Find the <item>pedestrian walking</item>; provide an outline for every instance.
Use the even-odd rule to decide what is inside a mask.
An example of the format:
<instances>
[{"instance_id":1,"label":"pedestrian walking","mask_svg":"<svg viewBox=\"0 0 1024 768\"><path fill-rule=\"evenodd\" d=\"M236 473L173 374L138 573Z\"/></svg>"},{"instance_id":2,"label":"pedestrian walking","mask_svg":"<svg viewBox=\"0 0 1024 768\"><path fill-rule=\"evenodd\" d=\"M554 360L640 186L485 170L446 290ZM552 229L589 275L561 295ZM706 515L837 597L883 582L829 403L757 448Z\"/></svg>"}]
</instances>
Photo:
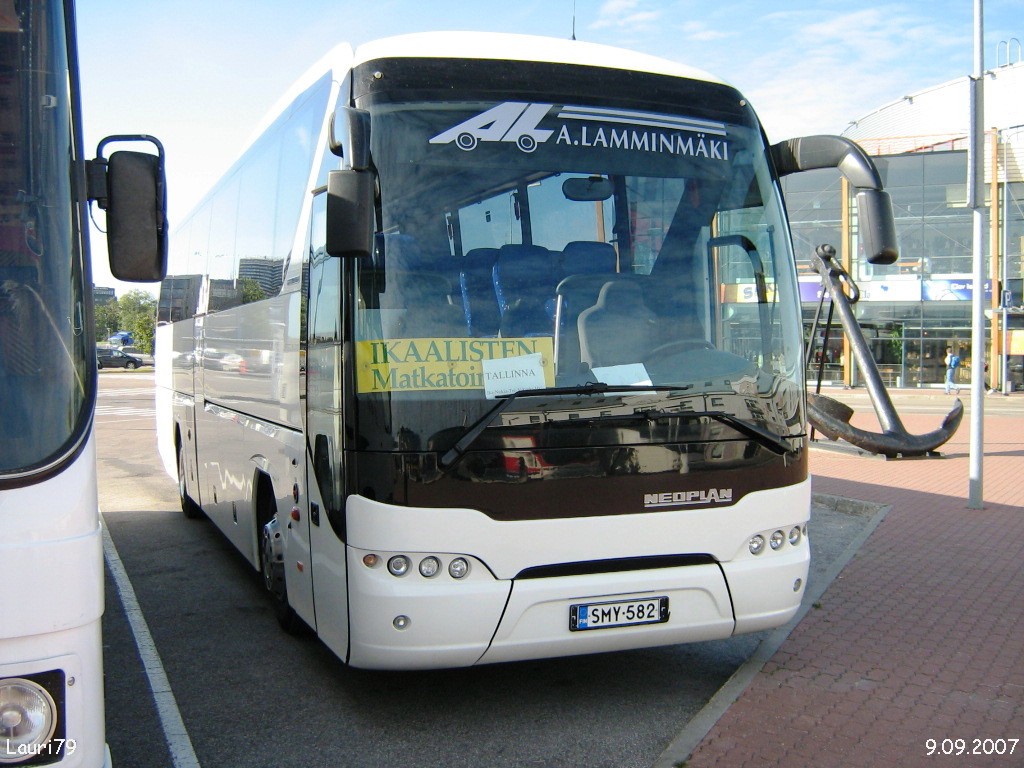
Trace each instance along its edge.
<instances>
[{"instance_id":1,"label":"pedestrian walking","mask_svg":"<svg viewBox=\"0 0 1024 768\"><path fill-rule=\"evenodd\" d=\"M945 364L946 368L945 381L945 393L950 394L951 390L955 389L958 395L961 389L956 384L954 380L956 371L960 366L960 356L953 354L953 348L949 345L946 349Z\"/></svg>"}]
</instances>

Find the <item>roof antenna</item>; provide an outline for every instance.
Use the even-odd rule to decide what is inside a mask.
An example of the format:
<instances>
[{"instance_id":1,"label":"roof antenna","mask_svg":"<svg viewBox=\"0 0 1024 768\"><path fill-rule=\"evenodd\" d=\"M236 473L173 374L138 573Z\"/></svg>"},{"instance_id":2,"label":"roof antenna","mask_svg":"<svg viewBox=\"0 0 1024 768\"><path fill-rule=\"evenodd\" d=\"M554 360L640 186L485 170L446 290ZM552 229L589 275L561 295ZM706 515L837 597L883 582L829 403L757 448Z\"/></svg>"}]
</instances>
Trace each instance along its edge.
<instances>
[{"instance_id":1,"label":"roof antenna","mask_svg":"<svg viewBox=\"0 0 1024 768\"><path fill-rule=\"evenodd\" d=\"M576 4L575 0L573 0L572 26L572 31L571 40L576 41L575 31L576 11Z\"/></svg>"}]
</instances>

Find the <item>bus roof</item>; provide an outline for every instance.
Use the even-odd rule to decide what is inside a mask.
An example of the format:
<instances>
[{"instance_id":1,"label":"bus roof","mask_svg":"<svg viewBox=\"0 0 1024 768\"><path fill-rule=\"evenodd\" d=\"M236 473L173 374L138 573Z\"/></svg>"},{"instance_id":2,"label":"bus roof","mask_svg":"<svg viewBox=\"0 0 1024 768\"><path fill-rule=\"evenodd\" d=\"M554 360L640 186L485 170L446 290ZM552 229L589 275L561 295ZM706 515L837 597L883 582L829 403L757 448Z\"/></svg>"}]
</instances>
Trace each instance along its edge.
<instances>
[{"instance_id":1,"label":"bus roof","mask_svg":"<svg viewBox=\"0 0 1024 768\"><path fill-rule=\"evenodd\" d=\"M551 62L610 68L653 73L719 83L723 81L701 70L665 59L626 49L575 40L515 34L471 32L462 31L417 33L380 39L360 45L355 51L353 65L384 58L407 57L414 58L461 58Z\"/></svg>"},{"instance_id":2,"label":"bus roof","mask_svg":"<svg viewBox=\"0 0 1024 768\"><path fill-rule=\"evenodd\" d=\"M349 70L362 63L385 58L457 58L551 62L646 72L722 84L728 83L702 70L658 57L626 49L575 40L518 34L459 31L417 33L383 38L364 43L354 50L349 43L340 43L309 68L278 100L259 123L250 140L259 136L296 97L327 72L331 71L336 82L342 81Z\"/></svg>"},{"instance_id":3,"label":"bus roof","mask_svg":"<svg viewBox=\"0 0 1024 768\"><path fill-rule=\"evenodd\" d=\"M727 85L724 81L702 70L658 57L626 49L575 40L528 35L461 31L415 33L384 38L364 43L355 49L348 43L339 43L305 71L265 114L239 152L239 158L296 98L327 72L331 72L336 83L340 83L351 69L360 64L383 58L457 58L551 62L645 72ZM200 203L211 193L212 189L203 194Z\"/></svg>"}]
</instances>

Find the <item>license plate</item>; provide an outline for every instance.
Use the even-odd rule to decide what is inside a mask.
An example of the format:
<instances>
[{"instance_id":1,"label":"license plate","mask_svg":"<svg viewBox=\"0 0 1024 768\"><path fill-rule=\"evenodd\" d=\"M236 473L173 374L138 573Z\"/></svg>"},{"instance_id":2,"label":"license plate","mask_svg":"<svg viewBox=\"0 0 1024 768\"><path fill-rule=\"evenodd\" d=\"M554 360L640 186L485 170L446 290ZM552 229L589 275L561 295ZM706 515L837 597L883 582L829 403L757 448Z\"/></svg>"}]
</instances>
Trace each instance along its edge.
<instances>
[{"instance_id":1,"label":"license plate","mask_svg":"<svg viewBox=\"0 0 1024 768\"><path fill-rule=\"evenodd\" d=\"M668 622L669 616L669 604L668 597L662 596L652 598L584 604L575 604L570 606L569 631L580 631Z\"/></svg>"}]
</instances>

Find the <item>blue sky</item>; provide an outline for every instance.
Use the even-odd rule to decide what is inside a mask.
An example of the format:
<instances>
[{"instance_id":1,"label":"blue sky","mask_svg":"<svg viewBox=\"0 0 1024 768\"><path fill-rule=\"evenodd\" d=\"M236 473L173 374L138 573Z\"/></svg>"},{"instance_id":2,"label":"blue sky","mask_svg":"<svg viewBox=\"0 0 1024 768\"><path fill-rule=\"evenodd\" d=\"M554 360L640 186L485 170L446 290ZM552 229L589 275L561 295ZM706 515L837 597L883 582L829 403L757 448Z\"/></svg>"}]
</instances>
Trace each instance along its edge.
<instances>
[{"instance_id":1,"label":"blue sky","mask_svg":"<svg viewBox=\"0 0 1024 768\"><path fill-rule=\"evenodd\" d=\"M973 65L973 0L862 0L854 4L846 0L718 0L478 0L181 0L141 3L136 0L78 0L78 19L86 143L90 155L99 139L111 133L149 133L161 139L167 151L169 214L173 227L237 157L258 122L296 78L338 42L360 43L395 34L448 29L509 32L569 38L574 24L577 39L629 48L699 67L725 79L742 91L760 115L771 141L815 133L839 133L854 119L914 91L969 74ZM985 66L995 67L999 41L1024 40L1024 4L1019 0L984 1ZM120 293L133 287L110 279L100 238L94 238L94 278L97 285L115 285Z\"/></svg>"}]
</instances>

